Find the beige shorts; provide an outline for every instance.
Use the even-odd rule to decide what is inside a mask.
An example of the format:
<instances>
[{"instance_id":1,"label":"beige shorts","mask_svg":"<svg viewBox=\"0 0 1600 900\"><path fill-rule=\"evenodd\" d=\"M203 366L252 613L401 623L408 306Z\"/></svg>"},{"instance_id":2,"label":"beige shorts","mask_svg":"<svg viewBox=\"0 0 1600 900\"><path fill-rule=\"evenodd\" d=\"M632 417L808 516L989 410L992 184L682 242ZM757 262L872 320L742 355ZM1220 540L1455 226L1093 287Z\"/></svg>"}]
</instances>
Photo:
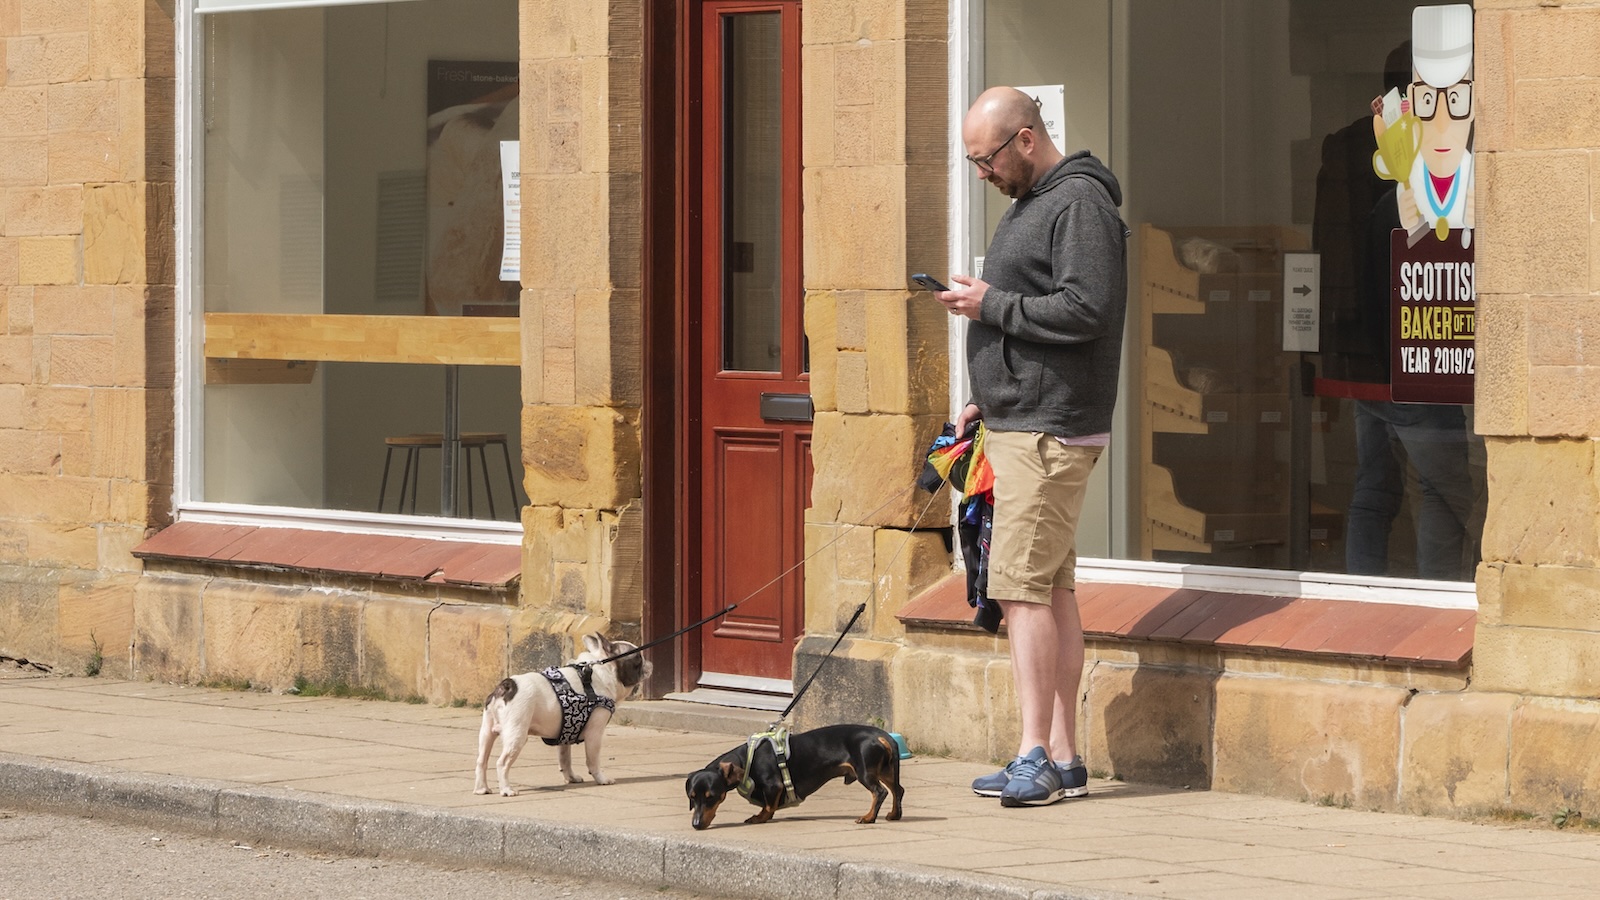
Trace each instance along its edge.
<instances>
[{"instance_id":1,"label":"beige shorts","mask_svg":"<svg viewBox=\"0 0 1600 900\"><path fill-rule=\"evenodd\" d=\"M984 451L995 475L993 528L989 556L988 595L996 600L1051 603L1051 588L1075 588L1076 532L1090 474L1103 449L1095 446L1066 446L1053 436L1040 433L991 431L985 436Z\"/></svg>"}]
</instances>

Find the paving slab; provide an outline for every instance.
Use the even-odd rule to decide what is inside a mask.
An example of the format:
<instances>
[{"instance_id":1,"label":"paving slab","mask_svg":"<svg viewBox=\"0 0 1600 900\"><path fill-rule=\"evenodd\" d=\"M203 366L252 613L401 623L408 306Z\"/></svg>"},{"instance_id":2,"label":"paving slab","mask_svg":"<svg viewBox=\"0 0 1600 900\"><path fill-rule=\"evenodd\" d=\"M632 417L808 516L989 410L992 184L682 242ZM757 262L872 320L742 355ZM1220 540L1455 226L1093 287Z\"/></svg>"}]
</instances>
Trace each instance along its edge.
<instances>
[{"instance_id":1,"label":"paving slab","mask_svg":"<svg viewBox=\"0 0 1600 900\"><path fill-rule=\"evenodd\" d=\"M1090 798L1017 811L971 794L967 783L993 766L918 755L904 761L905 815L899 822L854 823L870 803L865 789L837 781L760 827L741 823L753 810L734 797L706 832L691 829L682 780L737 741L727 733L751 717L724 713L682 717L654 704L627 704L604 738L602 765L616 784L565 784L557 768L556 750L532 740L511 772L519 797L472 795L472 769L480 714L478 709L235 691L112 679L37 676L0 678L0 805L112 818L220 836L471 865L535 869L562 876L602 869L621 881L738 897L1055 900L1134 897L1329 900L1408 897L1465 899L1588 896L1600 881L1600 834L1346 810L1260 797L1090 779Z\"/></svg>"}]
</instances>

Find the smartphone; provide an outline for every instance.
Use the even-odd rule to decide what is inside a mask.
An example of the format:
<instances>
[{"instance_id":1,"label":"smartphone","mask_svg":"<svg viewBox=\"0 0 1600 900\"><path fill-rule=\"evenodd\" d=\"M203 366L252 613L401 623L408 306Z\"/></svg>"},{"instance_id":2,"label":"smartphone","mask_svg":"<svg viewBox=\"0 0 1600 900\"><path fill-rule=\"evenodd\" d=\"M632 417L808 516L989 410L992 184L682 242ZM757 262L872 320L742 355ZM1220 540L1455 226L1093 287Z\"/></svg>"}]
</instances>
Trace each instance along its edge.
<instances>
[{"instance_id":1,"label":"smartphone","mask_svg":"<svg viewBox=\"0 0 1600 900\"><path fill-rule=\"evenodd\" d=\"M922 288L931 291L947 291L951 289L931 276L923 273L917 273L910 276L911 280Z\"/></svg>"}]
</instances>

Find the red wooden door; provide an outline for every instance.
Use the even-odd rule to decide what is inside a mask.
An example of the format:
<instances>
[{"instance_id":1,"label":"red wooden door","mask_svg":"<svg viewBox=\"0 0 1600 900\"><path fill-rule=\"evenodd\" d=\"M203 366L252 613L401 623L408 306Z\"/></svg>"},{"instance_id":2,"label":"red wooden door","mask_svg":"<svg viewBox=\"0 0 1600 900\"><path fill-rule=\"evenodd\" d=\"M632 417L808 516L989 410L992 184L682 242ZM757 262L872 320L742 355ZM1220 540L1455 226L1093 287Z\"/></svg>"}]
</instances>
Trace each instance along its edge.
<instances>
[{"instance_id":1,"label":"red wooden door","mask_svg":"<svg viewBox=\"0 0 1600 900\"><path fill-rule=\"evenodd\" d=\"M689 388L699 406L697 423L692 415L689 489L697 492L699 547L688 550L696 577L685 580L696 619L738 602L737 610L701 631L696 671L701 686L785 690L792 671L792 650L803 624L803 518L809 502L811 409L802 318L800 202L799 3L704 0L690 8L690 161L697 169L690 193L690 227L695 233L688 293Z\"/></svg>"}]
</instances>

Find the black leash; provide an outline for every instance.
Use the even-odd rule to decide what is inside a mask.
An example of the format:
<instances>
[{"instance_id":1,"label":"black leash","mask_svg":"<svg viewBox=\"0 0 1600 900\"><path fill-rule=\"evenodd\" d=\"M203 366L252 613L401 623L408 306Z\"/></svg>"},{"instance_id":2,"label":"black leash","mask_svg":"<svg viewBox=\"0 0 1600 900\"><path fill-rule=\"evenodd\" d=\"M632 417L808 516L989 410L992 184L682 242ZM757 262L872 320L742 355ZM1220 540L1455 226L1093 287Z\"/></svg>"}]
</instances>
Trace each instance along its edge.
<instances>
[{"instance_id":1,"label":"black leash","mask_svg":"<svg viewBox=\"0 0 1600 900\"><path fill-rule=\"evenodd\" d=\"M747 597L737 602L730 604L724 608L696 622L630 650L617 654L587 665L597 666L634 655L702 626L733 611L740 604L751 598Z\"/></svg>"},{"instance_id":2,"label":"black leash","mask_svg":"<svg viewBox=\"0 0 1600 900\"><path fill-rule=\"evenodd\" d=\"M774 726L786 719L789 714L805 693L844 638L864 612L866 608L866 603L860 603L849 621L839 635L830 649L819 662L811 675L774 722Z\"/></svg>"}]
</instances>

